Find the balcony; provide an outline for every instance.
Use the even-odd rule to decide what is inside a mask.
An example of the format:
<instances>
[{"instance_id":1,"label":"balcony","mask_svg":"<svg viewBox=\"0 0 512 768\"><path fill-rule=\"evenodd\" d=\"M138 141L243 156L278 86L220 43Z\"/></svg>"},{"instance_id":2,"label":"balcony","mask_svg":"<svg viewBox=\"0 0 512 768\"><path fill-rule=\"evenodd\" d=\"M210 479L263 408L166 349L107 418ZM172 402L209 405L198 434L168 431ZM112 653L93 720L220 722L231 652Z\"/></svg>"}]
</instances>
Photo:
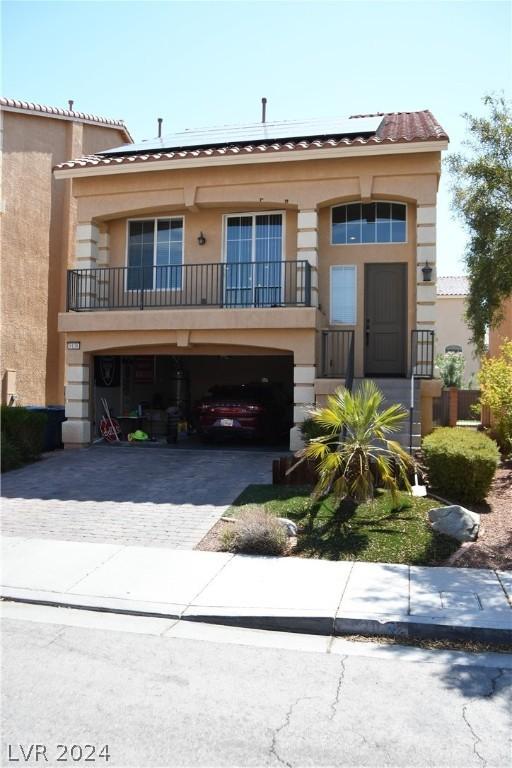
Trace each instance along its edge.
<instances>
[{"instance_id":1,"label":"balcony","mask_svg":"<svg viewBox=\"0 0 512 768\"><path fill-rule=\"evenodd\" d=\"M122 267L69 270L67 278L67 311L72 312L91 312L121 310L200 308L212 307L234 309L288 307L311 307L311 267L308 261L274 261L266 262L192 264L149 267Z\"/></svg>"}]
</instances>

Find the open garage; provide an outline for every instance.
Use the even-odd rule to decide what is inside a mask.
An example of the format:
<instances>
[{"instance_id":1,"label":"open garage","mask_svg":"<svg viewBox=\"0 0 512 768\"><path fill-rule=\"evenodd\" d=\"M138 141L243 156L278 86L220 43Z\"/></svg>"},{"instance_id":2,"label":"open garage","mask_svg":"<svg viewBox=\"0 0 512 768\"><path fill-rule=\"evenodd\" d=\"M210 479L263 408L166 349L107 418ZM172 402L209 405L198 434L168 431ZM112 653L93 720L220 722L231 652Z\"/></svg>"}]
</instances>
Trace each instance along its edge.
<instances>
[{"instance_id":1,"label":"open garage","mask_svg":"<svg viewBox=\"0 0 512 768\"><path fill-rule=\"evenodd\" d=\"M137 355L96 355L94 359L94 375L92 380L94 409L93 426L95 437L101 437L101 421L105 416L105 403L119 426L121 440L147 435L146 442L185 446L202 445L209 436L217 443L227 441L231 443L252 442L275 444L287 442L289 430L293 422L293 356L280 354L226 355L168 355L141 354ZM262 393L264 426L257 434L240 428L240 423L229 412L213 422L210 418L209 426L221 427L207 435L201 411L213 410L205 407L228 393L231 398L242 392L250 393L257 398Z\"/></svg>"}]
</instances>

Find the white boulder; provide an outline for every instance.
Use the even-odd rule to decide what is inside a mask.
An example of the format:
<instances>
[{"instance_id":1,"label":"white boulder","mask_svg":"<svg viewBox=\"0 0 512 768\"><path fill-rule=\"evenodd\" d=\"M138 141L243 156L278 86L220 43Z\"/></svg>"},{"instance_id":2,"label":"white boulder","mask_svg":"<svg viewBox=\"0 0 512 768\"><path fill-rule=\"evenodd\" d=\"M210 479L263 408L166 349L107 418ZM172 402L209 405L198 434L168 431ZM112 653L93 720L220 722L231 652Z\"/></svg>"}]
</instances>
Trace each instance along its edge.
<instances>
[{"instance_id":1,"label":"white boulder","mask_svg":"<svg viewBox=\"0 0 512 768\"><path fill-rule=\"evenodd\" d=\"M289 537L297 537L297 526L291 519L278 517L277 520L283 527L286 531Z\"/></svg>"},{"instance_id":2,"label":"white boulder","mask_svg":"<svg viewBox=\"0 0 512 768\"><path fill-rule=\"evenodd\" d=\"M428 512L429 520L433 529L440 533L450 536L462 542L476 540L480 525L480 515L458 505L451 505L432 509Z\"/></svg>"}]
</instances>

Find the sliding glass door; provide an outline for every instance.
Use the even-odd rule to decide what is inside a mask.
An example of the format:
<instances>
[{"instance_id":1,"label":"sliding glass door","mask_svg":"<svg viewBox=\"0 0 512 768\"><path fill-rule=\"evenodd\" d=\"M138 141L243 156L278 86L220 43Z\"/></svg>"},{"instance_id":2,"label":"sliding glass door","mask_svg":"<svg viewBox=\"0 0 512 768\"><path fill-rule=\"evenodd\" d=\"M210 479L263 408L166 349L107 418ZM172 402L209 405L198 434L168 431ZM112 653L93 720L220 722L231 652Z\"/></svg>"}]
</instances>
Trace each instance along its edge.
<instances>
[{"instance_id":1,"label":"sliding glass door","mask_svg":"<svg viewBox=\"0 0 512 768\"><path fill-rule=\"evenodd\" d=\"M282 301L282 267L283 229L282 214L245 214L226 217L226 236L225 251L226 257L224 302L226 306L255 306L260 307L280 305Z\"/></svg>"}]
</instances>

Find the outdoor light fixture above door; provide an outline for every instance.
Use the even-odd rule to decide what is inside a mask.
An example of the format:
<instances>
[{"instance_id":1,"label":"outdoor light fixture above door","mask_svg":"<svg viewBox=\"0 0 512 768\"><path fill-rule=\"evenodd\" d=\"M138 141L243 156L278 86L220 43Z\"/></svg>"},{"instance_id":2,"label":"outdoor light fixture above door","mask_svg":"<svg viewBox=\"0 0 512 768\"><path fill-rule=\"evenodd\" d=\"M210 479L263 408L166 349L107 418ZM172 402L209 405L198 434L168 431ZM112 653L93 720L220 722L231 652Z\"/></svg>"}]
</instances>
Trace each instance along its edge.
<instances>
[{"instance_id":1,"label":"outdoor light fixture above door","mask_svg":"<svg viewBox=\"0 0 512 768\"><path fill-rule=\"evenodd\" d=\"M197 239L198 245L202 246L203 245L206 243L206 239L202 231L201 230L200 234Z\"/></svg>"}]
</instances>

